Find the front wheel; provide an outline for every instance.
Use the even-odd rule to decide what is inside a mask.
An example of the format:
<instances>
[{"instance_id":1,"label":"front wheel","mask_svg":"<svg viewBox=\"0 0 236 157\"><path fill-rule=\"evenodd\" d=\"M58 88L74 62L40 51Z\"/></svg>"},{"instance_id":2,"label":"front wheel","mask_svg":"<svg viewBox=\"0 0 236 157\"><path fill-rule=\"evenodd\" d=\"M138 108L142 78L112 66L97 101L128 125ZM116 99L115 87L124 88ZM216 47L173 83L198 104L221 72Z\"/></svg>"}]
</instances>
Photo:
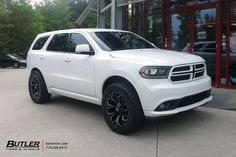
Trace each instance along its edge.
<instances>
[{"instance_id":1,"label":"front wheel","mask_svg":"<svg viewBox=\"0 0 236 157\"><path fill-rule=\"evenodd\" d=\"M28 87L29 93L31 98L35 103L40 104L48 102L50 100L51 94L49 94L43 77L41 73L38 71L32 71L30 75L28 83Z\"/></svg>"},{"instance_id":2,"label":"front wheel","mask_svg":"<svg viewBox=\"0 0 236 157\"><path fill-rule=\"evenodd\" d=\"M132 86L127 83L121 83L117 82L119 83L115 83L108 85L103 94L102 105L102 109L104 117L105 120L109 127L115 132L121 134L127 134L140 128L141 125L144 119L143 109L142 109L140 101L138 96L136 92L132 87Z\"/></svg>"},{"instance_id":3,"label":"front wheel","mask_svg":"<svg viewBox=\"0 0 236 157\"><path fill-rule=\"evenodd\" d=\"M232 85L236 85L236 65L233 65L230 69L230 81Z\"/></svg>"}]
</instances>

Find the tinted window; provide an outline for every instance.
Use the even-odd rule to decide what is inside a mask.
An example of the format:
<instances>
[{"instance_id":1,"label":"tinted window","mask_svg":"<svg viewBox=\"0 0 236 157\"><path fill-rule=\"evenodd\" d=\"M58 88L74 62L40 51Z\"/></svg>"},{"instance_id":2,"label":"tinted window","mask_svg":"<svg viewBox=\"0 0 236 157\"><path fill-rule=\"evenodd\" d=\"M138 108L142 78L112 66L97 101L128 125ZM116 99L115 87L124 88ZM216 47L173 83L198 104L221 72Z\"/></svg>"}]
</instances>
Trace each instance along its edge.
<instances>
[{"instance_id":1,"label":"tinted window","mask_svg":"<svg viewBox=\"0 0 236 157\"><path fill-rule=\"evenodd\" d=\"M40 50L44 45L49 37L50 36L44 36L46 37L42 37L37 40L33 47L33 50Z\"/></svg>"},{"instance_id":2,"label":"tinted window","mask_svg":"<svg viewBox=\"0 0 236 157\"><path fill-rule=\"evenodd\" d=\"M156 48L153 45L136 35L132 33L124 32L94 32L96 33L91 33L92 36L97 43L103 50L108 51L124 50L133 49L139 49L152 48Z\"/></svg>"},{"instance_id":3,"label":"tinted window","mask_svg":"<svg viewBox=\"0 0 236 157\"><path fill-rule=\"evenodd\" d=\"M77 45L84 44L90 45L86 38L81 34L77 33L72 33L69 39L68 43L68 47L67 51L70 52L75 52L75 49Z\"/></svg>"},{"instance_id":4,"label":"tinted window","mask_svg":"<svg viewBox=\"0 0 236 157\"><path fill-rule=\"evenodd\" d=\"M69 33L68 35L68 33L64 33L62 34L58 34L54 35L54 36L50 42L47 48L47 50L54 51L66 51L67 47L67 42Z\"/></svg>"}]
</instances>

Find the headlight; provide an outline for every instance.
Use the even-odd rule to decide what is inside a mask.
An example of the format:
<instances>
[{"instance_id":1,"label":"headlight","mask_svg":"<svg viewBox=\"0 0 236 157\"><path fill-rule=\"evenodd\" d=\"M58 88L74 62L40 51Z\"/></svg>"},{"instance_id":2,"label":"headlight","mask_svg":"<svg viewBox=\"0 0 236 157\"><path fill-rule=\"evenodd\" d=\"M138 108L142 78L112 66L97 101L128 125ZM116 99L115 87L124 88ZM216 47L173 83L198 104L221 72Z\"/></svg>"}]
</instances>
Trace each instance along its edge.
<instances>
[{"instance_id":1,"label":"headlight","mask_svg":"<svg viewBox=\"0 0 236 157\"><path fill-rule=\"evenodd\" d=\"M171 68L170 66L146 66L142 68L141 68L139 72L142 77L148 79L164 79L168 78L169 73Z\"/></svg>"}]
</instances>

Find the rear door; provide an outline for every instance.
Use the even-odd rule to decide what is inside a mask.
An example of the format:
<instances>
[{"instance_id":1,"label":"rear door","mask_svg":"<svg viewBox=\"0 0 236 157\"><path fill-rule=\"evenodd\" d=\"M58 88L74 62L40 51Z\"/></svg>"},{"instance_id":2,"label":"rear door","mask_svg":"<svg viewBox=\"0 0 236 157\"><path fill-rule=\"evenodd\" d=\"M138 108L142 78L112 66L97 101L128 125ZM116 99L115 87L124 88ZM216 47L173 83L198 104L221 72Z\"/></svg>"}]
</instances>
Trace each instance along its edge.
<instances>
[{"instance_id":1,"label":"rear door","mask_svg":"<svg viewBox=\"0 0 236 157\"><path fill-rule=\"evenodd\" d=\"M65 53L66 51L69 34L70 33L62 33L60 34L55 34L52 38L51 36L50 41L46 49L41 55L40 59L41 63L41 66L45 72L47 81L50 89L51 88L63 89L64 85L64 79L65 77L63 68L65 61Z\"/></svg>"}]
</instances>

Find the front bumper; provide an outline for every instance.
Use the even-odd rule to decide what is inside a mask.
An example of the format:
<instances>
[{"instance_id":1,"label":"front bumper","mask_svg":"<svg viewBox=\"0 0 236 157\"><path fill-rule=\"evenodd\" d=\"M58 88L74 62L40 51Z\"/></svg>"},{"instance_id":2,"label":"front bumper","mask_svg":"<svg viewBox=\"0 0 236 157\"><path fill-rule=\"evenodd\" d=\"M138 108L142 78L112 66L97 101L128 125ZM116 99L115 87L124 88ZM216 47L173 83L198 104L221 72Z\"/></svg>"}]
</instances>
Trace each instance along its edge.
<instances>
[{"instance_id":1,"label":"front bumper","mask_svg":"<svg viewBox=\"0 0 236 157\"><path fill-rule=\"evenodd\" d=\"M190 104L183 106L178 107L170 110L166 110L160 111L156 110L158 106L166 102L174 100L179 100L189 96L198 94L211 89L211 80L209 76L205 76L205 77L197 80L181 83L174 84L172 83L168 80L155 79L151 80L141 78L137 81L137 85L136 85L139 96L141 101L145 116L148 117L157 117L166 116L174 114L193 109L206 103L212 100L212 96L210 95L199 101L196 101Z\"/></svg>"},{"instance_id":2,"label":"front bumper","mask_svg":"<svg viewBox=\"0 0 236 157\"><path fill-rule=\"evenodd\" d=\"M161 111L144 111L145 116L148 117L160 117L173 115L179 113L190 110L205 104L213 99L212 95L211 97L210 95L209 97L203 100L193 104L186 106L173 109L175 110Z\"/></svg>"}]
</instances>

